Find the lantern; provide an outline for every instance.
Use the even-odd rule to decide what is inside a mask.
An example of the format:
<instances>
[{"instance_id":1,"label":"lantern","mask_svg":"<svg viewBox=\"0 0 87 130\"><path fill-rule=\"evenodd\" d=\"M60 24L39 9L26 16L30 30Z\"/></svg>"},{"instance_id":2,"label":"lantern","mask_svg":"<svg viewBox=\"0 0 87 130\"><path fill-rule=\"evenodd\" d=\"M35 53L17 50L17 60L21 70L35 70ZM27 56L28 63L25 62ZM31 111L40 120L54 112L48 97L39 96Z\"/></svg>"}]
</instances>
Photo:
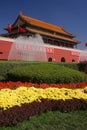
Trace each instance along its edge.
<instances>
[{"instance_id":1,"label":"lantern","mask_svg":"<svg viewBox=\"0 0 87 130\"><path fill-rule=\"evenodd\" d=\"M85 43L86 48L87 47L87 43Z\"/></svg>"}]
</instances>

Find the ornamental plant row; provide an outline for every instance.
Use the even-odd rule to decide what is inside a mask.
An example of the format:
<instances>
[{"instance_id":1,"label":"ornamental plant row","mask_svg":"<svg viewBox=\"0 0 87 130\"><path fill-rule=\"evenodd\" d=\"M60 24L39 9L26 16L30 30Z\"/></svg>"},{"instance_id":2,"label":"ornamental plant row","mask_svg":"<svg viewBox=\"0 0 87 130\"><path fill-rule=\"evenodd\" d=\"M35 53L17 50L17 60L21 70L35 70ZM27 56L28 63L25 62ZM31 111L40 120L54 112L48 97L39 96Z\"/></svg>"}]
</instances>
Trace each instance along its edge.
<instances>
[{"instance_id":1,"label":"ornamental plant row","mask_svg":"<svg viewBox=\"0 0 87 130\"><path fill-rule=\"evenodd\" d=\"M23 86L30 87L32 86L36 88L43 88L43 89L51 87L60 88L69 88L73 89L78 88L83 88L87 86L87 81L78 83L74 83L64 84L65 83L59 84L54 84L56 83L51 84L41 83L40 84L36 83L24 82L19 81L15 82L10 81L8 82L0 82L0 89L8 88L13 89L15 89L19 87L19 86Z\"/></svg>"},{"instance_id":2,"label":"ornamental plant row","mask_svg":"<svg viewBox=\"0 0 87 130\"><path fill-rule=\"evenodd\" d=\"M21 106L23 104L27 103L31 103L35 101L40 102L41 102L42 99L55 100L62 100L66 101L64 100L75 99L73 98L78 99L82 99L86 101L87 101L87 87L81 89L81 88L76 89L62 88L48 88L44 89L40 88L30 87L29 88L24 86L20 86L20 87L14 90L10 89L6 88L8 89L4 89L0 90L0 109L1 111L6 110L15 106Z\"/></svg>"},{"instance_id":3,"label":"ornamental plant row","mask_svg":"<svg viewBox=\"0 0 87 130\"><path fill-rule=\"evenodd\" d=\"M0 82L1 89L0 92L0 126L7 126L16 125L18 122L32 118L31 117L31 116L39 114L43 112L46 112L50 110L59 110L63 112L68 112L78 110L87 110L87 82L80 83L76 84L44 84L46 83L40 84L36 84L24 82L13 82L9 81L11 82Z\"/></svg>"},{"instance_id":4,"label":"ornamental plant row","mask_svg":"<svg viewBox=\"0 0 87 130\"><path fill-rule=\"evenodd\" d=\"M62 112L69 112L77 110L87 110L87 101L82 99L68 99L64 101L65 100L54 100L42 99L41 102L39 102L35 101L31 103L27 103L23 104L20 106L15 106L9 109L4 111L0 111L0 126L11 126L15 125L19 122L21 122L28 119L28 120L31 119L32 116L40 114L44 112L51 111L58 110Z\"/></svg>"}]
</instances>

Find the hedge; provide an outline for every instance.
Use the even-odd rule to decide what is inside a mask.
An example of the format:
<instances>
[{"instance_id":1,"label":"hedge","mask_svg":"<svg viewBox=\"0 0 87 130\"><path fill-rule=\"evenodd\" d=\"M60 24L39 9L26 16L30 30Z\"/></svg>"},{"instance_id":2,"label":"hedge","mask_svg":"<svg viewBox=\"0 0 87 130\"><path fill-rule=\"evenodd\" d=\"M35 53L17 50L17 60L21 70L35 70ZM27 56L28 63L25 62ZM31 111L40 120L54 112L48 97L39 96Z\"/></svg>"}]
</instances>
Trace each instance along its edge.
<instances>
[{"instance_id":1,"label":"hedge","mask_svg":"<svg viewBox=\"0 0 87 130\"><path fill-rule=\"evenodd\" d=\"M87 80L87 78L85 74L81 72L80 72L77 70L71 69L67 67L56 64L46 63L39 63L35 64L31 64L24 66L19 66L15 67L8 72L7 75L7 80L16 81L21 81L26 82L24 81L31 82L36 83L34 82L40 83L44 83L42 82L50 84L51 83L72 83L83 82Z\"/></svg>"}]
</instances>

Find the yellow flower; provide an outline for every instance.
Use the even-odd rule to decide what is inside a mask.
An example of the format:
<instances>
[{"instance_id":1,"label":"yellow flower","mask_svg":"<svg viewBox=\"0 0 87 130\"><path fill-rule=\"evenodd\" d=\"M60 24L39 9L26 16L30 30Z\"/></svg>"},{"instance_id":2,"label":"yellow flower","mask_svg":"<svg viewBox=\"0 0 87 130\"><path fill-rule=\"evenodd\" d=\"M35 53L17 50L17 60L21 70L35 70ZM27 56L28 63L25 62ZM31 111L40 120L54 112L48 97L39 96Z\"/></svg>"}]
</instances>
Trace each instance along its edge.
<instances>
[{"instance_id":1,"label":"yellow flower","mask_svg":"<svg viewBox=\"0 0 87 130\"><path fill-rule=\"evenodd\" d=\"M0 90L0 109L1 109L5 110L10 108L16 105L20 106L25 103L33 103L31 102L36 101L41 102L41 99L51 99L56 100L63 99L63 100L76 98L78 99L82 99L87 100L87 87L80 89L81 88L76 89L60 88L50 88L52 87L44 89L40 88L30 87L29 88L24 86L20 86L20 87L14 90L8 89L4 89Z\"/></svg>"}]
</instances>

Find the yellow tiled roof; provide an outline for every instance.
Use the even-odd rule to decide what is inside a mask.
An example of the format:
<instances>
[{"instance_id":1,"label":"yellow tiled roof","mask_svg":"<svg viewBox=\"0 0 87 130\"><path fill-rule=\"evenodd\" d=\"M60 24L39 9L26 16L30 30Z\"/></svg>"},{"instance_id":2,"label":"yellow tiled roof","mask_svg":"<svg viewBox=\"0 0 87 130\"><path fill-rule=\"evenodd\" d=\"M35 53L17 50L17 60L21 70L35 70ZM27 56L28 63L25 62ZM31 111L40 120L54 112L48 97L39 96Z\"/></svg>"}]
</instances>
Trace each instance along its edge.
<instances>
[{"instance_id":1,"label":"yellow tiled roof","mask_svg":"<svg viewBox=\"0 0 87 130\"><path fill-rule=\"evenodd\" d=\"M40 27L46 29L50 30L63 34L73 37L76 36L72 34L65 31L61 26L57 26L50 24L49 24L45 22L43 22L39 20L29 17L25 16L21 13L20 12L19 16L21 19L32 25Z\"/></svg>"},{"instance_id":2,"label":"yellow tiled roof","mask_svg":"<svg viewBox=\"0 0 87 130\"><path fill-rule=\"evenodd\" d=\"M39 31L35 29L31 29L27 27L26 26L26 30L30 31L31 32L37 33L43 35L53 37L59 39L66 40L64 41L69 41L75 43L79 43L80 41L75 40L71 39L61 36L55 35L57 34L53 35L55 34L50 34L46 32Z\"/></svg>"}]
</instances>

